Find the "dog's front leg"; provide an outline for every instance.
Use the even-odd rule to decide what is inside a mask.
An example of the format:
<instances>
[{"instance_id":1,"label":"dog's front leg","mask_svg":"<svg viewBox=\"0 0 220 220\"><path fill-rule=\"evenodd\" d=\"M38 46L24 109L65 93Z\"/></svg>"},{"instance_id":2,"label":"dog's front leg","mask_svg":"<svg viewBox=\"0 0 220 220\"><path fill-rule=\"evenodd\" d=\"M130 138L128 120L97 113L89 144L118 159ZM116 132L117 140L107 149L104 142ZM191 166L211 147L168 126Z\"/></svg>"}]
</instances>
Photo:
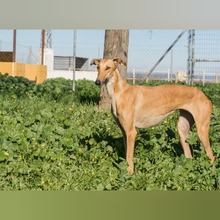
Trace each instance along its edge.
<instances>
[{"instance_id":1,"label":"dog's front leg","mask_svg":"<svg viewBox=\"0 0 220 220\"><path fill-rule=\"evenodd\" d=\"M124 130L124 129L120 123L119 119L113 114L113 116L117 124L121 130L123 137L123 142L125 151L126 153L126 149L127 143L125 142L127 142L126 138L126 134Z\"/></svg>"},{"instance_id":2,"label":"dog's front leg","mask_svg":"<svg viewBox=\"0 0 220 220\"><path fill-rule=\"evenodd\" d=\"M126 160L128 164L127 170L130 175L132 175L134 172L133 156L134 154L135 141L137 133L136 129L135 128L134 123L132 119L133 117L131 113L129 111L127 114L123 113L122 114L118 114L118 116L116 119L117 124L118 124L122 131L123 135L124 142L125 146L126 154Z\"/></svg>"},{"instance_id":3,"label":"dog's front leg","mask_svg":"<svg viewBox=\"0 0 220 220\"><path fill-rule=\"evenodd\" d=\"M134 127L133 129L126 132L126 141L127 145L126 148L126 158L128 165L128 166L127 170L130 175L132 175L134 171L133 156L134 154L135 140L137 133L136 129Z\"/></svg>"}]
</instances>

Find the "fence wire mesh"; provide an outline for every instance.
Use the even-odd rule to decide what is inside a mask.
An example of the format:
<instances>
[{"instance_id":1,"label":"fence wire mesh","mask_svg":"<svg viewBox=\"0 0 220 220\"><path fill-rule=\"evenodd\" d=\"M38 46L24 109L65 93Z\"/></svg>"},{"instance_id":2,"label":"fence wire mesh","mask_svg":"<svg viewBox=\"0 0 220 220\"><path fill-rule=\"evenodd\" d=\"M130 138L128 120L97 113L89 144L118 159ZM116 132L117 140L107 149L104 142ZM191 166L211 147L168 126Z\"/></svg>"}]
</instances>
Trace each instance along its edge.
<instances>
[{"instance_id":1,"label":"fence wire mesh","mask_svg":"<svg viewBox=\"0 0 220 220\"><path fill-rule=\"evenodd\" d=\"M194 77L194 81L198 80L211 81L215 81L218 76L220 69L220 30L196 30L195 33L195 58Z\"/></svg>"},{"instance_id":2,"label":"fence wire mesh","mask_svg":"<svg viewBox=\"0 0 220 220\"><path fill-rule=\"evenodd\" d=\"M149 70L150 70L175 40L182 30L129 30L128 68L128 78L134 77L144 79ZM0 62L13 62L14 43L16 45L15 58L16 62L28 64L41 64L42 40L42 30L16 30L16 42L13 35L13 30L0 30ZM195 30L195 43L194 47L195 51L194 57L195 61L194 70L194 80L198 80L215 81L220 69L220 30ZM66 70L71 71L73 67L74 30L46 30L45 34L44 51L44 62L48 67L48 71L57 70ZM186 77L188 62L188 35L187 31L178 41L162 60L150 75L150 79L155 79L174 80L181 75ZM91 59L103 57L104 45L104 40L105 30L77 30L76 41L76 58L75 66L77 71L94 71L96 67L88 65Z\"/></svg>"}]
</instances>

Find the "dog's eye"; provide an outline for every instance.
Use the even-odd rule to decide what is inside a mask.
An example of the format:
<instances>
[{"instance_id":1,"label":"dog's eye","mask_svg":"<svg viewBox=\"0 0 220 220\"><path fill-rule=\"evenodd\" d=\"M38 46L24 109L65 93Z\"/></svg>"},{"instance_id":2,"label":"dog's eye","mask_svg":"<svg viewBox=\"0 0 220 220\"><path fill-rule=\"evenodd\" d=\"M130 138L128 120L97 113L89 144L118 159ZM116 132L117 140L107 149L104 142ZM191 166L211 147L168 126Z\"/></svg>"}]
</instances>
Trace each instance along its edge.
<instances>
[{"instance_id":1,"label":"dog's eye","mask_svg":"<svg viewBox=\"0 0 220 220\"><path fill-rule=\"evenodd\" d=\"M101 67L97 66L97 70L101 69L99 68Z\"/></svg>"},{"instance_id":2,"label":"dog's eye","mask_svg":"<svg viewBox=\"0 0 220 220\"><path fill-rule=\"evenodd\" d=\"M105 70L109 70L110 68L108 65Z\"/></svg>"}]
</instances>

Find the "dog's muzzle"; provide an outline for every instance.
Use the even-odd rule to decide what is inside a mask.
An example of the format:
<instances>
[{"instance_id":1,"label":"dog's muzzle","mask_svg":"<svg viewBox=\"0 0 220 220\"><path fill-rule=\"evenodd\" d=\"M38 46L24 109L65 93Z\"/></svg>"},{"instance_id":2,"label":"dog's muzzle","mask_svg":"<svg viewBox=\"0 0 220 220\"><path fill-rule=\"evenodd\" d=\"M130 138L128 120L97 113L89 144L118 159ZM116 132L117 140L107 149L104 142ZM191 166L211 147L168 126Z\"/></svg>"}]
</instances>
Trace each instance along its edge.
<instances>
[{"instance_id":1,"label":"dog's muzzle","mask_svg":"<svg viewBox=\"0 0 220 220\"><path fill-rule=\"evenodd\" d=\"M96 85L101 86L101 84L102 84L100 80L96 80L95 83Z\"/></svg>"}]
</instances>

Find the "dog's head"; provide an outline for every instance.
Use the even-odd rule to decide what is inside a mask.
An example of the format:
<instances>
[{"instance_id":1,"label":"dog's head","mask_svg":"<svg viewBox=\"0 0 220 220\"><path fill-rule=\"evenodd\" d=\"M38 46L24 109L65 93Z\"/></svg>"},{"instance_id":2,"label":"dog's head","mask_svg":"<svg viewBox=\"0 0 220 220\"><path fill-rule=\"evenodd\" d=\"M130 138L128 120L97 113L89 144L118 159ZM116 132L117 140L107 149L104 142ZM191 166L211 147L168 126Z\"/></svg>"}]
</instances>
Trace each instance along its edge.
<instances>
[{"instance_id":1,"label":"dog's head","mask_svg":"<svg viewBox=\"0 0 220 220\"><path fill-rule=\"evenodd\" d=\"M119 64L122 65L127 65L122 61L123 60L119 58L116 58L112 59L93 59L90 64L91 65L96 65L97 67L98 74L97 78L95 82L95 84L100 86L104 83L110 78L113 76L114 72L117 68Z\"/></svg>"}]
</instances>

